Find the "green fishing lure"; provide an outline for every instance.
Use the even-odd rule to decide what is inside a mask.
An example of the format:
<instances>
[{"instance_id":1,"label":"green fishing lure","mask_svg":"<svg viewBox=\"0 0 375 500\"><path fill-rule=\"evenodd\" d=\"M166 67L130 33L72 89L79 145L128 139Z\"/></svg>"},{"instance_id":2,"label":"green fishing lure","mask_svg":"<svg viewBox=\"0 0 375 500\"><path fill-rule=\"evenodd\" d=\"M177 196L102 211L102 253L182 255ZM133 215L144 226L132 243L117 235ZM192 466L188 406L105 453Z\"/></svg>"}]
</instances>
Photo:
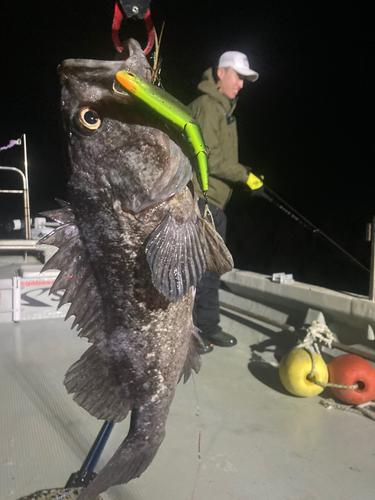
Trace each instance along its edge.
<instances>
[{"instance_id":1,"label":"green fishing lure","mask_svg":"<svg viewBox=\"0 0 375 500\"><path fill-rule=\"evenodd\" d=\"M188 109L184 105L171 95L160 88L148 82L139 76L127 71L121 71L116 74L116 79L127 92L140 102L147 106L163 118L166 123L181 132L187 141L197 161L200 184L205 197L208 189L208 179L207 154L201 130L199 126L192 117Z\"/></svg>"}]
</instances>

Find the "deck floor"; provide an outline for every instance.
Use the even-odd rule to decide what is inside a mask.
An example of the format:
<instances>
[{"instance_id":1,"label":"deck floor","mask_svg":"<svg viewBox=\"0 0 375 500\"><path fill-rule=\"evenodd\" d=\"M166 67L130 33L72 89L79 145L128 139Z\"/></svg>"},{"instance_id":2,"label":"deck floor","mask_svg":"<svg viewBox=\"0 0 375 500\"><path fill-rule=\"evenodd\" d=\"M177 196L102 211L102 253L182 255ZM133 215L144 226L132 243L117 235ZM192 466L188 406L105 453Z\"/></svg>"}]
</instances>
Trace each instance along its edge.
<instances>
[{"instance_id":1,"label":"deck floor","mask_svg":"<svg viewBox=\"0 0 375 500\"><path fill-rule=\"evenodd\" d=\"M279 382L277 368L260 360L252 362L250 345L266 342L270 344L267 361L275 361L272 344L280 344L286 334L274 328L243 319L237 321L230 315L222 317L222 328L238 337L238 344L232 348L215 348L213 352L204 356L200 374L186 384L178 387L167 423L167 435L153 463L141 477L124 486L112 488L101 497L106 500L192 500L195 486L194 500L354 500L373 500L375 496L375 422L362 416L336 410L328 410L319 404L320 397L301 399L286 394ZM2 324L0 332L0 390L1 412L0 439L0 500L14 500L45 488L63 487L71 474L80 468L102 424L76 405L63 387L63 374L89 345L70 330L70 323L57 319L11 324ZM97 468L104 465L126 434L128 421L115 426ZM201 460L198 459L198 437L201 430ZM201 414L196 417L197 397Z\"/></svg>"}]
</instances>

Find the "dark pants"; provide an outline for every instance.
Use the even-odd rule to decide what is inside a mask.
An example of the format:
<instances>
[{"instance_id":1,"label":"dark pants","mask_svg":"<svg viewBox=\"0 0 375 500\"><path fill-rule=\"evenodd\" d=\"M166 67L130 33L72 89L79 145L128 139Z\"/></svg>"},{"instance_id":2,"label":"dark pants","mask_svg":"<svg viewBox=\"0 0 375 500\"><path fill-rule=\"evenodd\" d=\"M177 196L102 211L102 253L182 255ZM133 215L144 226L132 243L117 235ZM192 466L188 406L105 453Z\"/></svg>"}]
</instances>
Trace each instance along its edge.
<instances>
[{"instance_id":1,"label":"dark pants","mask_svg":"<svg viewBox=\"0 0 375 500\"><path fill-rule=\"evenodd\" d=\"M219 324L220 320L219 299L218 293L220 285L220 279L219 275L210 271L206 271L203 275L201 281L197 284L193 315L194 324L201 330L201 336L204 337L220 332L222 330ZM225 242L227 219L225 213L220 209L209 203L209 207L212 213L216 230ZM199 199L199 207L202 214L204 209L204 200Z\"/></svg>"}]
</instances>

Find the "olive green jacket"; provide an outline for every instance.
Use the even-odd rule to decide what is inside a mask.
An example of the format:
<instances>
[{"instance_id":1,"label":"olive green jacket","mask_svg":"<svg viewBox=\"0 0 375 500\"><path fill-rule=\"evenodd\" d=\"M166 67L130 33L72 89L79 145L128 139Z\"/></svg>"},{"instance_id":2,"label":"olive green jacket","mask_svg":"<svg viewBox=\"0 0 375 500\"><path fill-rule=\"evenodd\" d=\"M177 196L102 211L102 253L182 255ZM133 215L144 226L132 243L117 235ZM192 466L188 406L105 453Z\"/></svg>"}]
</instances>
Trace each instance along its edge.
<instances>
[{"instance_id":1,"label":"olive green jacket","mask_svg":"<svg viewBox=\"0 0 375 500\"><path fill-rule=\"evenodd\" d=\"M195 100L188 106L202 130L205 143L209 151L208 163L209 177L208 201L223 210L231 197L233 184L237 182L246 183L250 170L238 162L238 141L236 121L228 125L225 113L231 116L236 104L231 105L230 100L218 90L214 81L211 67L204 73L198 88L203 94ZM203 194L194 171L194 188L199 197L203 198Z\"/></svg>"}]
</instances>

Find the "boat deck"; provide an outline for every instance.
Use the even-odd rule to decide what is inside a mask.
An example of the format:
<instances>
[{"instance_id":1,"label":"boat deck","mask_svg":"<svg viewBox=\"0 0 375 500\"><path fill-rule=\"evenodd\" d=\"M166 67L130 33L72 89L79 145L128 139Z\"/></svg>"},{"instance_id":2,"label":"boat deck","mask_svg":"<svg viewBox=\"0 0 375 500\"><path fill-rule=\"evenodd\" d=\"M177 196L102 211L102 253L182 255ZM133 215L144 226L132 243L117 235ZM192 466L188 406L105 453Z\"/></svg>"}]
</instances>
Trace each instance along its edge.
<instances>
[{"instance_id":1,"label":"boat deck","mask_svg":"<svg viewBox=\"0 0 375 500\"><path fill-rule=\"evenodd\" d=\"M276 360L293 341L292 334L264 324L228 313L222 316L222 328L238 337L238 344L231 348L215 348L213 352L204 356L201 372L187 383L178 387L167 423L167 435L153 463L142 476L126 485L112 488L102 495L103 500L303 500L373 500L375 496L375 422L363 416L337 410L328 410L318 403L322 398L331 396L328 390L313 398L300 399L287 394L279 381ZM0 332L0 388L1 414L0 439L0 500L14 500L42 489L64 487L71 473L79 470L102 425L74 403L63 387L64 373L88 346L61 318L2 324ZM128 420L115 426L97 467L103 466L127 433ZM232 294L221 291L224 301L234 303ZM198 439L201 432L201 459L198 458ZM197 417L197 399L201 413Z\"/></svg>"}]
</instances>

